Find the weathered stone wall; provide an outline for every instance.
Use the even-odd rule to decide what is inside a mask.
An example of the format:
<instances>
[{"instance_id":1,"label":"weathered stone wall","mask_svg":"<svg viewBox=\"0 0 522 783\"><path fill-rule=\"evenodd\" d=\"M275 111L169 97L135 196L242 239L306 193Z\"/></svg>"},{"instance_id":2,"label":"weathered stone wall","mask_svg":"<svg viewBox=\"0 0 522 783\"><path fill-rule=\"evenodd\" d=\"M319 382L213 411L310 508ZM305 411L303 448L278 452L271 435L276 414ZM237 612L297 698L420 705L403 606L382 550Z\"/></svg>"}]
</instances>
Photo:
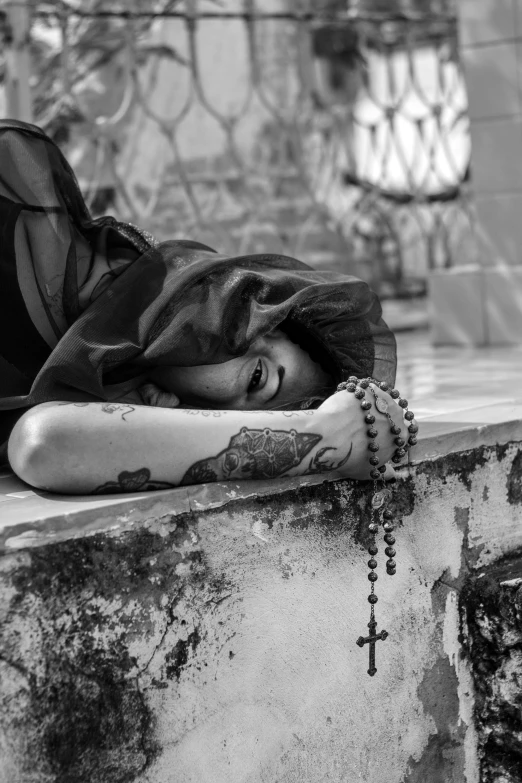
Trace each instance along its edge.
<instances>
[{"instance_id":1,"label":"weathered stone wall","mask_svg":"<svg viewBox=\"0 0 522 783\"><path fill-rule=\"evenodd\" d=\"M391 636L377 645L377 676L367 677L368 653L354 643L368 625L365 531L366 487L346 480L304 484L274 482L272 493L233 498L210 509L170 512L167 492L155 511L130 525L115 510L113 523L68 540L62 532L50 543L15 537L0 560L0 781L8 783L304 783L362 781L374 783L478 783L487 750L485 698L479 690L477 722L474 717L474 685L467 646L463 651L458 595L466 581L499 559L522 549L522 446L515 443L452 455L419 465L396 486L396 501L405 518L397 533L397 576L386 577L380 552L377 618ZM511 656L509 677L522 676L520 658Z\"/></svg>"},{"instance_id":2,"label":"weathered stone wall","mask_svg":"<svg viewBox=\"0 0 522 783\"><path fill-rule=\"evenodd\" d=\"M479 739L479 756L481 760L481 783L520 783L522 776L522 551L504 559L468 578L463 592L464 648L472 660L476 698L475 718Z\"/></svg>"}]
</instances>

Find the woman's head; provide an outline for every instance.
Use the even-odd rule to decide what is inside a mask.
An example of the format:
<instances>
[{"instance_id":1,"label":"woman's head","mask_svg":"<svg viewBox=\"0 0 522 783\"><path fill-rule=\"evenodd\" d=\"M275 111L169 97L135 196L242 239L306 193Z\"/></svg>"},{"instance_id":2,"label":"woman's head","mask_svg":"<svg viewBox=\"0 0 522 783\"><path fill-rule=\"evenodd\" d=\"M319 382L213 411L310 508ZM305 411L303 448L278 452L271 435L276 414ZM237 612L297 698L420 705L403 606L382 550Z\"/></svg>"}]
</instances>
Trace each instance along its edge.
<instances>
[{"instance_id":1,"label":"woman's head","mask_svg":"<svg viewBox=\"0 0 522 783\"><path fill-rule=\"evenodd\" d=\"M206 408L248 410L298 408L303 400L315 397L324 398L333 392L333 382L330 376L299 346L290 340L285 333L279 330L275 330L253 342L246 354L223 363L190 367L158 367L151 373L150 378L162 388L177 395L185 406Z\"/></svg>"}]
</instances>

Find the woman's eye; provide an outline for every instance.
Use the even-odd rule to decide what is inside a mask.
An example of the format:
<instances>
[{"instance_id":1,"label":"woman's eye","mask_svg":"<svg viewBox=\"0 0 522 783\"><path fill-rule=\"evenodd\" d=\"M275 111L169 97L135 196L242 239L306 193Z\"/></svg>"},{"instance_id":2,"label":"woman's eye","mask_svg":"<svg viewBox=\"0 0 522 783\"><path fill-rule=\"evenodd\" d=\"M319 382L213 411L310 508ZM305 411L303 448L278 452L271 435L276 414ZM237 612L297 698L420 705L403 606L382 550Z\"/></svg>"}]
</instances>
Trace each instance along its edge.
<instances>
[{"instance_id":1,"label":"woman's eye","mask_svg":"<svg viewBox=\"0 0 522 783\"><path fill-rule=\"evenodd\" d=\"M261 381L263 369L261 360L258 360L256 367L252 375L248 388L249 393L255 390L259 385Z\"/></svg>"}]
</instances>

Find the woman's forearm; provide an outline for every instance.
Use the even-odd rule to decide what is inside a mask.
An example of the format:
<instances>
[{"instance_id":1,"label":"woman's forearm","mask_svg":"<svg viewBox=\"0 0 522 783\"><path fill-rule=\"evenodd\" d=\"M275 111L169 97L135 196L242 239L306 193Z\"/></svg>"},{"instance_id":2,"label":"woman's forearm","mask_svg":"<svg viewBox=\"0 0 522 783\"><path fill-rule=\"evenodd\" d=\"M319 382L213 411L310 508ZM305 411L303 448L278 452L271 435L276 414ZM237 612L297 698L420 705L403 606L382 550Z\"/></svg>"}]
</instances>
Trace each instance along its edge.
<instances>
[{"instance_id":1,"label":"woman's forearm","mask_svg":"<svg viewBox=\"0 0 522 783\"><path fill-rule=\"evenodd\" d=\"M337 470L350 474L349 464L354 458L349 426L345 421L342 435L333 431L320 411L223 411L168 409L118 403L55 403L41 405L27 412L15 426L9 442L9 460L15 472L29 483L42 489L66 493L107 493L151 490L216 481L271 478ZM355 464L351 475L358 475Z\"/></svg>"}]
</instances>

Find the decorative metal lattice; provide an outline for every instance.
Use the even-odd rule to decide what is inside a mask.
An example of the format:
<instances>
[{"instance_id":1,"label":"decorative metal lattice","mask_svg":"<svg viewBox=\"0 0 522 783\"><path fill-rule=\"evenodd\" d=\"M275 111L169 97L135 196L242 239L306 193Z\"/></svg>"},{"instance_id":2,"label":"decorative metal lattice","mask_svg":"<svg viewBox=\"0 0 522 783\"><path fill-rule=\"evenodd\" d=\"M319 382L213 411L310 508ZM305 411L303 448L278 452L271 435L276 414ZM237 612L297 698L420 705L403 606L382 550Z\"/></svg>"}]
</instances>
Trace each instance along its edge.
<instances>
[{"instance_id":1,"label":"decorative metal lattice","mask_svg":"<svg viewBox=\"0 0 522 783\"><path fill-rule=\"evenodd\" d=\"M470 144L465 89L458 54L456 17L447 2L366 2L295 0L198 0L113 2L106 0L34 3L31 16L32 91L35 120L61 144L76 171L93 212L110 212L141 226L160 238L191 237L231 254L276 252L294 255L315 266L351 272L371 281L383 295L423 292L428 269L468 262L473 251L473 214L468 185Z\"/></svg>"}]
</instances>

